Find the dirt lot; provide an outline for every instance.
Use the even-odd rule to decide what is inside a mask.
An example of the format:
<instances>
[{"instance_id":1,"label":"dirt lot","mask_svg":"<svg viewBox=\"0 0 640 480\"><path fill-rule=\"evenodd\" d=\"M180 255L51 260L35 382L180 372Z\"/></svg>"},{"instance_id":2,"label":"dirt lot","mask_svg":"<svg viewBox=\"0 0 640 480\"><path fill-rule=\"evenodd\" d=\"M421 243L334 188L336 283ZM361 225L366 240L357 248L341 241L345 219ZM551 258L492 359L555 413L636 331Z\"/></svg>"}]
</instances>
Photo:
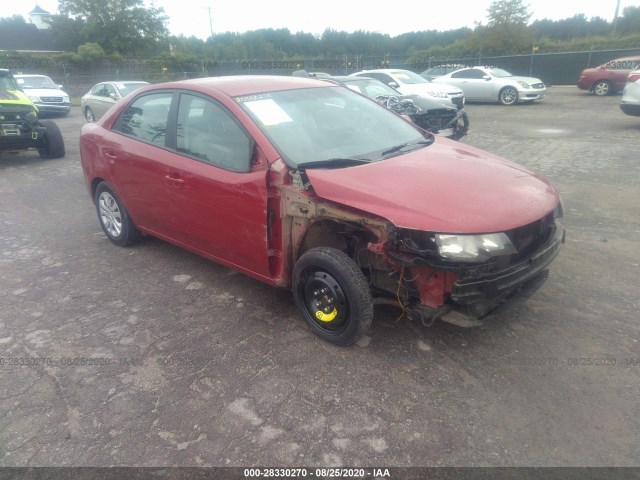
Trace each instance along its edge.
<instances>
[{"instance_id":1,"label":"dirt lot","mask_svg":"<svg viewBox=\"0 0 640 480\"><path fill-rule=\"evenodd\" d=\"M79 129L84 122L78 108L59 122L67 141L66 159L42 161L34 151L0 157L0 465L9 466L157 466L326 466L341 465L398 466L640 466L640 355L638 314L640 266L640 169L638 159L640 119L626 116L618 108L620 97L595 98L572 87L552 87L544 102L522 106L468 105L471 133L462 141L514 160L552 179L562 194L567 215L568 241L552 267L547 283L532 298L510 307L478 329L467 330L442 323L428 329L403 319L391 308L377 308L372 332L352 348L336 348L314 337L296 312L291 294L265 285L155 239L147 239L133 248L115 248L102 234L83 182L78 153Z\"/></svg>"}]
</instances>

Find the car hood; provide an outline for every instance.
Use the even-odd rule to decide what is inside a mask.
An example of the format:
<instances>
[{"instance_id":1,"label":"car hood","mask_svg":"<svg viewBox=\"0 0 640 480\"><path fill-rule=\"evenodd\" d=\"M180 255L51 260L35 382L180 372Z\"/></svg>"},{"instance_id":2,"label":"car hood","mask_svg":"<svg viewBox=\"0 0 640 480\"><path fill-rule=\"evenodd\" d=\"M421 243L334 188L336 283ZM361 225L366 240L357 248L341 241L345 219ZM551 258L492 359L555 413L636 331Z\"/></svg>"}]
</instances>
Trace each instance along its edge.
<instances>
[{"instance_id":1,"label":"car hood","mask_svg":"<svg viewBox=\"0 0 640 480\"><path fill-rule=\"evenodd\" d=\"M0 90L0 106L24 106L29 107L38 113L38 109L28 97L20 90Z\"/></svg>"},{"instance_id":2,"label":"car hood","mask_svg":"<svg viewBox=\"0 0 640 480\"><path fill-rule=\"evenodd\" d=\"M456 87L441 83L434 83L430 82L428 83L406 84L398 85L401 92L406 95L413 94L421 95L430 92L443 92L450 95L459 95L463 93L462 90Z\"/></svg>"},{"instance_id":3,"label":"car hood","mask_svg":"<svg viewBox=\"0 0 640 480\"><path fill-rule=\"evenodd\" d=\"M33 88L24 89L25 94L29 96L39 96L37 97L43 96L47 97L64 96L68 94L59 89L49 89L45 88L43 89Z\"/></svg>"},{"instance_id":4,"label":"car hood","mask_svg":"<svg viewBox=\"0 0 640 480\"><path fill-rule=\"evenodd\" d=\"M530 85L538 83L544 83L541 79L533 77L519 76L513 76L509 77L504 77L506 78L517 81L522 81L529 84Z\"/></svg>"},{"instance_id":5,"label":"car hood","mask_svg":"<svg viewBox=\"0 0 640 480\"><path fill-rule=\"evenodd\" d=\"M505 231L534 222L552 211L560 200L554 187L547 181L521 166L483 151L443 138L436 138L434 144L419 150L378 162L341 169L307 169L306 173L315 192L319 197L385 218L398 227L426 231L453 233L485 233Z\"/></svg>"}]
</instances>

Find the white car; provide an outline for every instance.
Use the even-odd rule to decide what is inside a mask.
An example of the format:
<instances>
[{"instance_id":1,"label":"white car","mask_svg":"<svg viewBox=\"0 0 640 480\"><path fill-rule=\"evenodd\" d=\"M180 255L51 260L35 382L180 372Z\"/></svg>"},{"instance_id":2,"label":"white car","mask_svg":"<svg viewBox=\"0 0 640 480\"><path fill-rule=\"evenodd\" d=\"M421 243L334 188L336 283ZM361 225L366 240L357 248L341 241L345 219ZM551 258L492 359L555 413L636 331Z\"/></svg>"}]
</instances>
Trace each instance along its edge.
<instances>
[{"instance_id":1,"label":"white car","mask_svg":"<svg viewBox=\"0 0 640 480\"><path fill-rule=\"evenodd\" d=\"M448 106L453 105L459 109L463 108L465 99L462 90L453 86L433 83L418 74L408 70L396 69L378 69L376 70L364 70L350 75L353 76L361 76L377 79L399 91L403 95L417 95L432 99L440 100L444 104Z\"/></svg>"},{"instance_id":2,"label":"white car","mask_svg":"<svg viewBox=\"0 0 640 480\"><path fill-rule=\"evenodd\" d=\"M27 95L34 104L38 107L40 114L52 114L64 116L69 113L71 106L69 95L62 90L62 86L57 84L49 77L44 75L28 74L13 75L19 88Z\"/></svg>"},{"instance_id":3,"label":"white car","mask_svg":"<svg viewBox=\"0 0 640 480\"><path fill-rule=\"evenodd\" d=\"M461 69L434 79L435 83L444 83L460 88L468 101L499 102L504 105L511 105L521 102L530 102L544 98L546 91L546 86L542 80L532 77L514 76L509 72L499 68L481 67L474 67Z\"/></svg>"},{"instance_id":4,"label":"white car","mask_svg":"<svg viewBox=\"0 0 640 480\"><path fill-rule=\"evenodd\" d=\"M623 96L620 103L620 107L624 113L634 116L640 116L640 70L635 70L630 73L623 91Z\"/></svg>"}]
</instances>

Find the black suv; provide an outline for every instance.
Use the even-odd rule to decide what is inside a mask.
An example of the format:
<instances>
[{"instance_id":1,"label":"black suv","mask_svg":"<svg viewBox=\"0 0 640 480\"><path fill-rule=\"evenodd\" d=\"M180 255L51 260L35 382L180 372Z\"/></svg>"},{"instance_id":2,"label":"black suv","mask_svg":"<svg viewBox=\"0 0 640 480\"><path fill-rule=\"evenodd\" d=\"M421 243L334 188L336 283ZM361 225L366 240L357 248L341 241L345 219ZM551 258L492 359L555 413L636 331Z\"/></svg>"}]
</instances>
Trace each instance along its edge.
<instances>
[{"instance_id":1,"label":"black suv","mask_svg":"<svg viewBox=\"0 0 640 480\"><path fill-rule=\"evenodd\" d=\"M39 152L40 157L53 159L64 157L65 153L64 141L58 126L52 120L38 120L38 109L28 97L18 88L17 84L10 71L5 69L0 69L0 151L13 151L34 148Z\"/></svg>"}]
</instances>

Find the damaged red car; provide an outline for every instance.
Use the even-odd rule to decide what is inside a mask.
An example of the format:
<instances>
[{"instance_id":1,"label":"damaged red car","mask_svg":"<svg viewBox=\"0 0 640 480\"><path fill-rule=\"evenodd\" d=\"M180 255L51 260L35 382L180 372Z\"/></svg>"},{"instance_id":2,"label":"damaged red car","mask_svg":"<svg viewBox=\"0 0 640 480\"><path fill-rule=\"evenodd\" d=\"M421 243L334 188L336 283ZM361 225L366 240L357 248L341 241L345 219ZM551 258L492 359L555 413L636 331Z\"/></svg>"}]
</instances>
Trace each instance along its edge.
<instances>
[{"instance_id":1,"label":"damaged red car","mask_svg":"<svg viewBox=\"0 0 640 480\"><path fill-rule=\"evenodd\" d=\"M298 309L314 334L337 345L351 345L371 326L374 303L396 304L408 315L428 323L438 319L462 325L474 324L523 287L539 279L564 243L563 211L559 196L552 184L521 166L477 149L425 132L397 114L348 89L314 79L267 76L248 76L199 79L145 86L114 107L97 123L83 125L80 146L83 173L104 234L116 245L127 246L148 233L272 285L291 289Z\"/></svg>"}]
</instances>

